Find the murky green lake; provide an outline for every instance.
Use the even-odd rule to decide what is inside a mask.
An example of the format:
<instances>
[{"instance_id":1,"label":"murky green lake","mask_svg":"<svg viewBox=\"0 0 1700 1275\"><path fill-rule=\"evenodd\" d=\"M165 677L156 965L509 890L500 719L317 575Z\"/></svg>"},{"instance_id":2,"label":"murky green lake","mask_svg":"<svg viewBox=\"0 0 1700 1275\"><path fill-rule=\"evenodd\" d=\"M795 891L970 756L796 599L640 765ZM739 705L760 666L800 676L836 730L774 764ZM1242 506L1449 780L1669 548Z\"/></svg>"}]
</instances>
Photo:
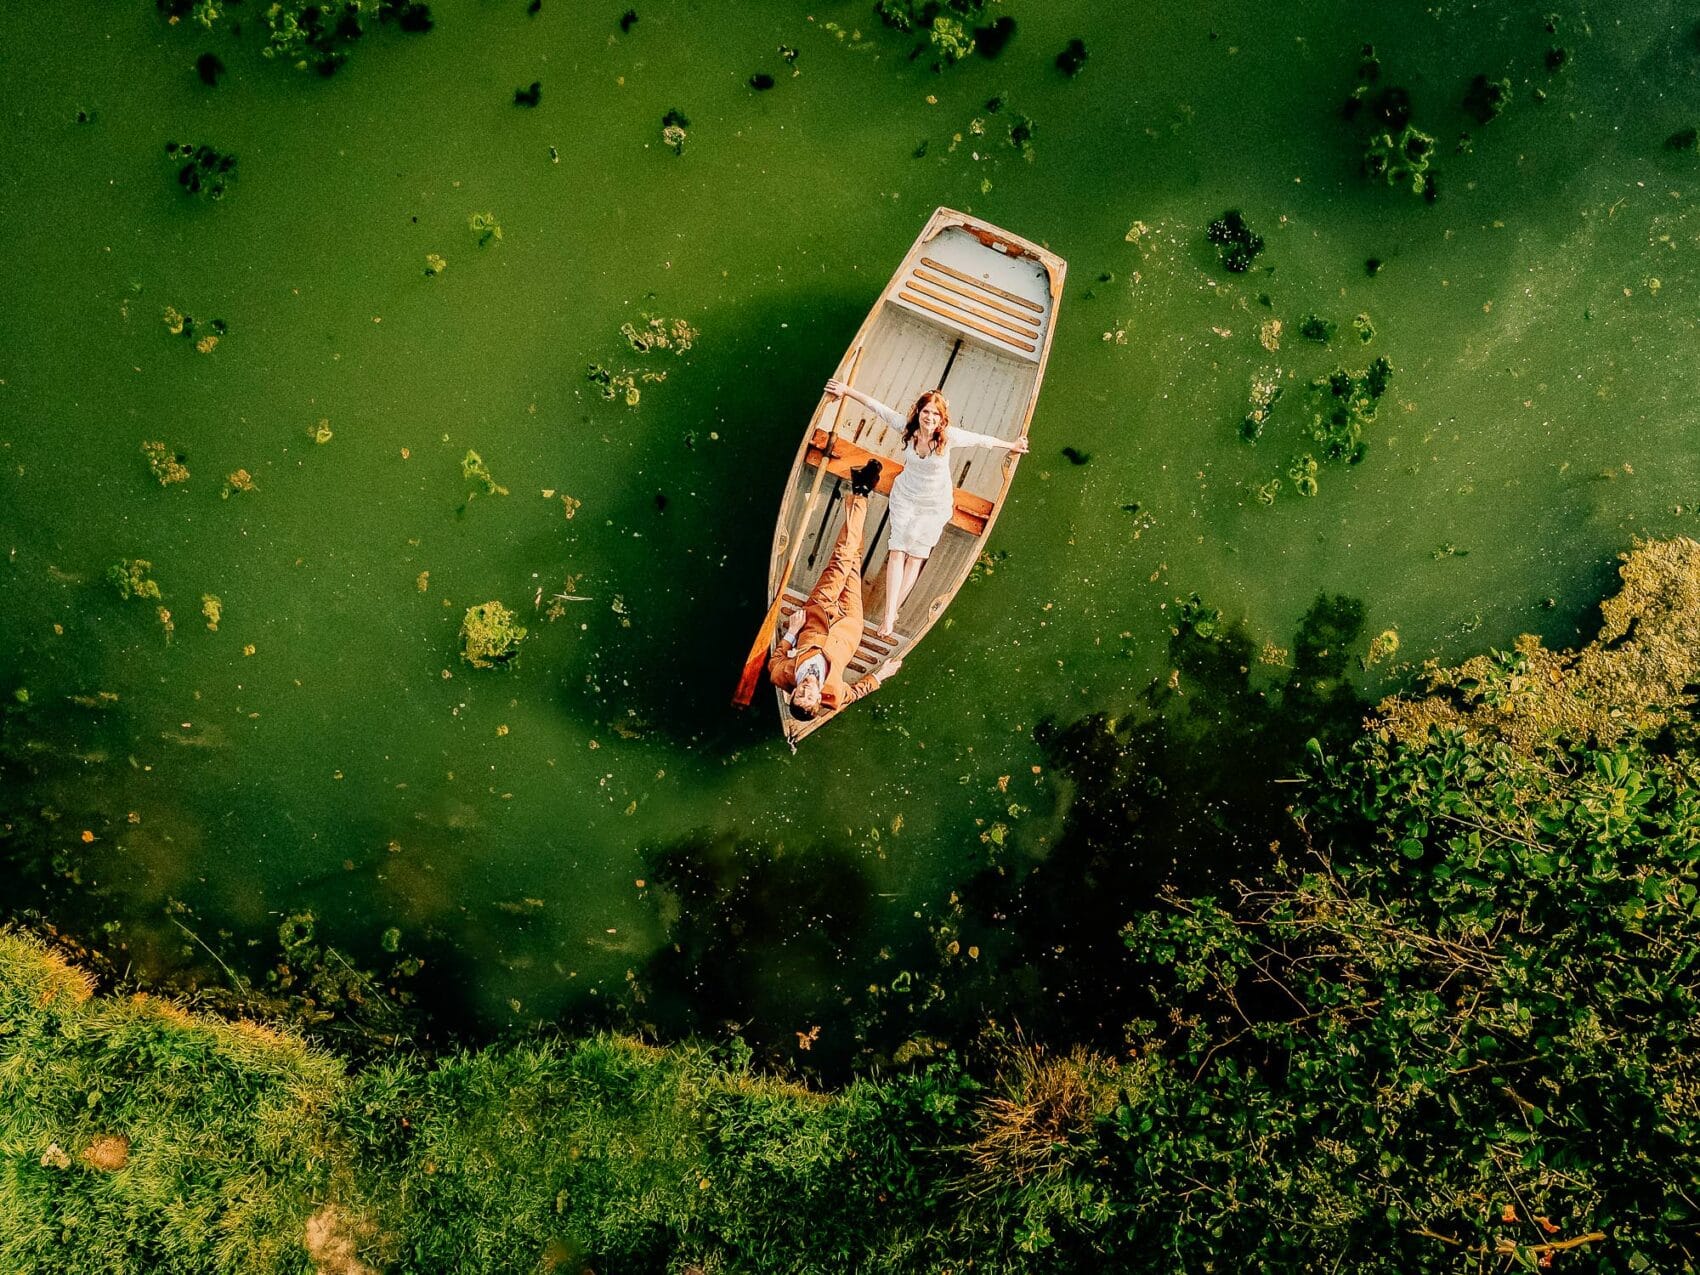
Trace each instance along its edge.
<instances>
[{"instance_id":1,"label":"murky green lake","mask_svg":"<svg viewBox=\"0 0 1700 1275\"><path fill-rule=\"evenodd\" d=\"M1680 5L1127 6L1008 1L1020 29L1003 54L936 73L863 4L643 3L635 26L563 0L447 0L429 34L372 33L330 79L261 59L257 4L240 39L165 22L150 4L0 7L0 254L0 573L6 853L92 886L138 963L168 960L183 937L162 919L174 900L239 946L304 907L352 948L398 926L405 946L455 953L468 1004L485 1023L527 1022L618 989L659 940L644 867L654 849L700 832L738 831L804 854L826 842L862 861L895 928L986 862L989 824L1010 823L1020 853L1040 853L1062 803L1032 733L1041 719L1123 707L1168 670L1169 612L1193 591L1281 646L1319 590L1365 598L1371 632L1397 627L1400 659L1365 676L1370 689L1529 631L1573 641L1630 537L1700 529L1695 342L1698 157L1665 141L1700 121L1694 14ZM1072 271L1027 459L992 540L999 557L888 688L789 755L764 695L740 718L726 704L760 612L772 520L801 426L846 343L919 228L939 204L975 212L1062 254ZM1380 356L1395 368L1359 466L1324 465L1317 495L1253 493L1304 450L1311 379ZM1360 175L1365 125L1340 118L1368 44L1438 146L1434 203ZM517 668L479 672L458 659L465 607L499 597L530 630ZM222 202L185 196L163 150L177 139L239 157ZM1234 207L1267 242L1249 274L1226 273L1203 229ZM690 350L635 352L620 330L656 315L697 329ZM1285 392L1255 447L1237 436L1254 377L1278 375ZM1476 72L1512 83L1505 113L1480 125L1459 106ZM163 598L121 601L105 574L120 559L148 559ZM591 363L640 379L638 405L605 400L584 373ZM210 353L167 329L166 308L227 329ZM156 439L192 476L161 487L139 448ZM661 117L674 107L690 119L681 155L662 142ZM1090 58L1073 80L1053 60L1078 35ZM1030 157L1007 141L1016 113L1036 122ZM1328 346L1299 335L1311 313L1339 324ZM209 49L230 68L214 89L193 68ZM474 449L507 495L462 477ZM494 213L503 237L480 247L472 213ZM207 594L223 604L216 633L200 615ZM540 105L512 103L536 79Z\"/></svg>"}]
</instances>

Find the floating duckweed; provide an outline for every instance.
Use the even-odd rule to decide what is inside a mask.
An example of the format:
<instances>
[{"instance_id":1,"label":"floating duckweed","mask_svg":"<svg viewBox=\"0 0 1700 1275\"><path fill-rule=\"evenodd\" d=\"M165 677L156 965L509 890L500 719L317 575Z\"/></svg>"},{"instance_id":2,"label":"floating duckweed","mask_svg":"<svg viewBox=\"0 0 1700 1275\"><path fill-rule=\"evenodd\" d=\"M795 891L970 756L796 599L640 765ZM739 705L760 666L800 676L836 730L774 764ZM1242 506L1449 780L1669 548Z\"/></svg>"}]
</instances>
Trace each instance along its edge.
<instances>
[{"instance_id":1,"label":"floating duckweed","mask_svg":"<svg viewBox=\"0 0 1700 1275\"><path fill-rule=\"evenodd\" d=\"M1463 109L1480 124L1486 124L1498 116L1511 99L1511 83L1508 77L1490 81L1485 74L1478 74L1471 83L1462 102Z\"/></svg>"},{"instance_id":2,"label":"floating duckweed","mask_svg":"<svg viewBox=\"0 0 1700 1275\"><path fill-rule=\"evenodd\" d=\"M508 489L496 482L479 454L475 451L469 449L461 464L464 479L482 481L489 495L509 495Z\"/></svg>"},{"instance_id":3,"label":"floating duckweed","mask_svg":"<svg viewBox=\"0 0 1700 1275\"><path fill-rule=\"evenodd\" d=\"M1299 494L1312 498L1318 493L1319 487L1317 478L1318 470L1318 462L1309 453L1295 458L1290 462L1287 474Z\"/></svg>"},{"instance_id":4,"label":"floating duckweed","mask_svg":"<svg viewBox=\"0 0 1700 1275\"><path fill-rule=\"evenodd\" d=\"M1352 325L1362 343L1367 343L1374 339L1376 330L1370 317L1367 313L1360 313L1352 320Z\"/></svg>"},{"instance_id":5,"label":"floating duckweed","mask_svg":"<svg viewBox=\"0 0 1700 1275\"><path fill-rule=\"evenodd\" d=\"M248 471L244 468L240 468L227 476L221 494L223 499L228 499L230 495L237 492L252 493L257 491L257 487Z\"/></svg>"},{"instance_id":6,"label":"floating duckweed","mask_svg":"<svg viewBox=\"0 0 1700 1275\"><path fill-rule=\"evenodd\" d=\"M1372 137L1367 144L1363 159L1363 171L1371 178L1384 178L1390 186L1404 186L1432 201L1435 196L1434 176L1429 170L1435 147L1435 139L1407 123L1396 136L1390 132L1383 132Z\"/></svg>"},{"instance_id":7,"label":"floating duckweed","mask_svg":"<svg viewBox=\"0 0 1700 1275\"><path fill-rule=\"evenodd\" d=\"M690 350L700 333L684 319L668 319L645 315L645 325L641 328L630 321L622 325L620 331L635 352L645 354L658 349L671 349L678 355Z\"/></svg>"},{"instance_id":8,"label":"floating duckweed","mask_svg":"<svg viewBox=\"0 0 1700 1275\"><path fill-rule=\"evenodd\" d=\"M190 476L190 471L181 462L181 456L174 453L162 441L144 441L140 448L146 458L150 469L162 487L186 481Z\"/></svg>"},{"instance_id":9,"label":"floating duckweed","mask_svg":"<svg viewBox=\"0 0 1700 1275\"><path fill-rule=\"evenodd\" d=\"M515 622L516 616L497 599L467 608L460 631L463 659L477 668L498 668L511 663L517 656L519 644L526 635L526 629Z\"/></svg>"},{"instance_id":10,"label":"floating duckweed","mask_svg":"<svg viewBox=\"0 0 1700 1275\"><path fill-rule=\"evenodd\" d=\"M1252 490L1259 503L1267 506L1275 503L1281 484L1281 480L1278 476L1272 478L1265 483L1253 485Z\"/></svg>"},{"instance_id":11,"label":"floating duckweed","mask_svg":"<svg viewBox=\"0 0 1700 1275\"><path fill-rule=\"evenodd\" d=\"M401 936L401 930L397 927L389 927L381 934L380 945L385 952L393 954L399 951Z\"/></svg>"},{"instance_id":12,"label":"floating duckweed","mask_svg":"<svg viewBox=\"0 0 1700 1275\"><path fill-rule=\"evenodd\" d=\"M328 418L321 418L317 425L308 428L308 434L318 444L322 445L331 441L334 436L329 424Z\"/></svg>"},{"instance_id":13,"label":"floating duckweed","mask_svg":"<svg viewBox=\"0 0 1700 1275\"><path fill-rule=\"evenodd\" d=\"M163 320L169 332L173 335L183 335L187 326L193 321L172 306L166 306L163 313Z\"/></svg>"},{"instance_id":14,"label":"floating duckweed","mask_svg":"<svg viewBox=\"0 0 1700 1275\"><path fill-rule=\"evenodd\" d=\"M635 406L639 403L641 395L637 385L637 376L628 372L615 372L598 364L588 365L586 376L587 381L596 386L603 399L610 402L622 398L627 406ZM665 378L665 374L644 373L644 380L660 380Z\"/></svg>"},{"instance_id":15,"label":"floating duckweed","mask_svg":"<svg viewBox=\"0 0 1700 1275\"><path fill-rule=\"evenodd\" d=\"M1283 390L1280 380L1281 372L1277 369L1261 371L1253 376L1249 394L1250 411L1243 418L1239 428L1240 437L1246 442L1255 442L1261 435L1268 421L1274 404L1281 397Z\"/></svg>"},{"instance_id":16,"label":"floating duckweed","mask_svg":"<svg viewBox=\"0 0 1700 1275\"><path fill-rule=\"evenodd\" d=\"M980 554L969 574L968 583L975 583L994 574L998 566L1010 557L1009 550L986 550Z\"/></svg>"},{"instance_id":17,"label":"floating duckweed","mask_svg":"<svg viewBox=\"0 0 1700 1275\"><path fill-rule=\"evenodd\" d=\"M201 612L207 623L207 630L217 633L222 616L222 601L217 595L203 594L201 601Z\"/></svg>"},{"instance_id":18,"label":"floating duckweed","mask_svg":"<svg viewBox=\"0 0 1700 1275\"><path fill-rule=\"evenodd\" d=\"M1223 267L1231 273L1245 273L1264 246L1264 239L1252 231L1239 210L1229 209L1207 227L1207 238L1218 246ZM1130 229L1127 238L1131 241L1136 241L1135 231ZM1135 230L1144 228L1137 222Z\"/></svg>"},{"instance_id":19,"label":"floating duckweed","mask_svg":"<svg viewBox=\"0 0 1700 1275\"><path fill-rule=\"evenodd\" d=\"M1367 669L1392 658L1400 649L1400 638L1396 628L1388 628L1373 638L1363 659L1363 667Z\"/></svg>"},{"instance_id":20,"label":"floating duckweed","mask_svg":"<svg viewBox=\"0 0 1700 1275\"><path fill-rule=\"evenodd\" d=\"M478 236L478 244L481 248L487 246L490 242L503 240L503 232L493 213L470 213L468 220L469 229Z\"/></svg>"},{"instance_id":21,"label":"floating duckweed","mask_svg":"<svg viewBox=\"0 0 1700 1275\"><path fill-rule=\"evenodd\" d=\"M419 593L428 593L430 573L428 569L420 572L416 578L416 588Z\"/></svg>"},{"instance_id":22,"label":"floating duckweed","mask_svg":"<svg viewBox=\"0 0 1700 1275\"><path fill-rule=\"evenodd\" d=\"M936 67L953 65L967 57L975 50L975 39L973 33L961 22L941 14L934 17L928 33L930 43L939 57Z\"/></svg>"},{"instance_id":23,"label":"floating duckweed","mask_svg":"<svg viewBox=\"0 0 1700 1275\"><path fill-rule=\"evenodd\" d=\"M560 498L564 511L564 515L567 520L572 520L583 503L580 500L570 495L562 494Z\"/></svg>"},{"instance_id":24,"label":"floating duckweed","mask_svg":"<svg viewBox=\"0 0 1700 1275\"><path fill-rule=\"evenodd\" d=\"M223 198L226 188L226 182L234 177L235 156L219 152L210 146L176 142L166 142L164 151L169 159L180 165L177 172L178 183L186 193L216 200Z\"/></svg>"},{"instance_id":25,"label":"floating duckweed","mask_svg":"<svg viewBox=\"0 0 1700 1275\"><path fill-rule=\"evenodd\" d=\"M1332 321L1314 314L1307 314L1299 326L1299 334L1306 339L1325 344L1332 341L1338 326Z\"/></svg>"},{"instance_id":26,"label":"floating duckweed","mask_svg":"<svg viewBox=\"0 0 1700 1275\"><path fill-rule=\"evenodd\" d=\"M439 254L429 252L426 256L425 275L429 277L439 275L446 270L446 259Z\"/></svg>"}]
</instances>

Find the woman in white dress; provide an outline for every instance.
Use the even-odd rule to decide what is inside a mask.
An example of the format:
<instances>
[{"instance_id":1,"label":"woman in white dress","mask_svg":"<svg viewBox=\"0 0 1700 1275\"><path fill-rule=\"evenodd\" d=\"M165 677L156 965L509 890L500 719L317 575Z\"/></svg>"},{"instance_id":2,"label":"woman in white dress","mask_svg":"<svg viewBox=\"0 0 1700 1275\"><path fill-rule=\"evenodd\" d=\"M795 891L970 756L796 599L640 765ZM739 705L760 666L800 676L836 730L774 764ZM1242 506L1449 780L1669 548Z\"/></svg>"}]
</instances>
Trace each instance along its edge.
<instances>
[{"instance_id":1,"label":"woman in white dress","mask_svg":"<svg viewBox=\"0 0 1700 1275\"><path fill-rule=\"evenodd\" d=\"M878 414L889 426L904 430L900 460L903 466L889 493L889 534L884 618L877 633L882 640L894 641L897 614L953 513L954 499L951 456L953 448L980 446L1006 450L1018 455L1028 452L1027 439L1004 440L951 426L947 399L937 390L923 391L905 417L866 394L835 379L825 385L828 398L848 397Z\"/></svg>"}]
</instances>

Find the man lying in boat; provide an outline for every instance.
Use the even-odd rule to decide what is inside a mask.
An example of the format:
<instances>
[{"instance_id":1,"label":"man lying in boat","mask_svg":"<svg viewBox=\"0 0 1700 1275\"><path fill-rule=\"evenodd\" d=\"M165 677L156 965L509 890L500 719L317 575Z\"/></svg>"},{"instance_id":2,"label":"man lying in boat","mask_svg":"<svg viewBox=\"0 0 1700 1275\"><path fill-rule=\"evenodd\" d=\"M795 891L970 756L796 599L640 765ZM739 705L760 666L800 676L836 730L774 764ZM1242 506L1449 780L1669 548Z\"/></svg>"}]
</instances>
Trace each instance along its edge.
<instances>
[{"instance_id":1,"label":"man lying in boat","mask_svg":"<svg viewBox=\"0 0 1700 1275\"><path fill-rule=\"evenodd\" d=\"M788 692L792 716L807 721L822 710L837 711L869 693L900 670L902 659L887 659L880 668L847 685L843 676L861 641L864 625L861 560L868 496L878 482L882 464L876 459L851 472L851 495L846 504L846 519L829 560L804 605L792 614L769 662L768 674L775 687Z\"/></svg>"}]
</instances>

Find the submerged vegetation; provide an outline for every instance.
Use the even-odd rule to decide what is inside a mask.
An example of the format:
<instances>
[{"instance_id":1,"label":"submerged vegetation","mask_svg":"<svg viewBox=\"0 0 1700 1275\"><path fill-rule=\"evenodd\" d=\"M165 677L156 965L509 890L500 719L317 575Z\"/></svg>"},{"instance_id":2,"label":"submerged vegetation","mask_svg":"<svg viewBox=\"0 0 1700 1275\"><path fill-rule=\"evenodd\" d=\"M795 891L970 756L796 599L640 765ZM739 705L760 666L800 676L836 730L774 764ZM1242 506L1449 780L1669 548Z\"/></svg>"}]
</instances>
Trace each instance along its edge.
<instances>
[{"instance_id":1,"label":"submerged vegetation","mask_svg":"<svg viewBox=\"0 0 1700 1275\"><path fill-rule=\"evenodd\" d=\"M180 187L188 194L201 195L214 200L223 199L228 182L234 178L235 156L221 152L207 145L168 141L164 146L166 157L176 165L176 178Z\"/></svg>"},{"instance_id":2,"label":"submerged vegetation","mask_svg":"<svg viewBox=\"0 0 1700 1275\"><path fill-rule=\"evenodd\" d=\"M479 248L487 247L491 242L500 242L503 237L503 229L493 213L476 213L469 214L468 221L469 229L476 235ZM428 257L428 273L440 273Z\"/></svg>"},{"instance_id":3,"label":"submerged vegetation","mask_svg":"<svg viewBox=\"0 0 1700 1275\"><path fill-rule=\"evenodd\" d=\"M1264 245L1264 240L1250 229L1239 210L1229 209L1207 227L1207 238L1219 247L1222 266L1231 273L1246 273Z\"/></svg>"},{"instance_id":4,"label":"submerged vegetation","mask_svg":"<svg viewBox=\"0 0 1700 1275\"><path fill-rule=\"evenodd\" d=\"M1292 456L1284 473L1248 485L1257 502L1266 506L1274 504L1285 480L1297 494L1309 497L1319 494L1321 465L1332 463L1354 465L1362 461L1368 447L1363 434L1376 417L1378 408L1390 385L1393 366L1382 356L1356 373L1343 368L1311 381L1306 436L1314 448ZM1239 435L1244 442L1257 443L1264 435L1283 390L1279 369L1262 371L1253 377L1249 397L1249 410L1239 423ZM1334 335L1335 325L1314 315L1306 317L1300 333L1325 344ZM1361 314L1353 324L1363 341L1370 340L1374 331L1367 317Z\"/></svg>"}]
</instances>

